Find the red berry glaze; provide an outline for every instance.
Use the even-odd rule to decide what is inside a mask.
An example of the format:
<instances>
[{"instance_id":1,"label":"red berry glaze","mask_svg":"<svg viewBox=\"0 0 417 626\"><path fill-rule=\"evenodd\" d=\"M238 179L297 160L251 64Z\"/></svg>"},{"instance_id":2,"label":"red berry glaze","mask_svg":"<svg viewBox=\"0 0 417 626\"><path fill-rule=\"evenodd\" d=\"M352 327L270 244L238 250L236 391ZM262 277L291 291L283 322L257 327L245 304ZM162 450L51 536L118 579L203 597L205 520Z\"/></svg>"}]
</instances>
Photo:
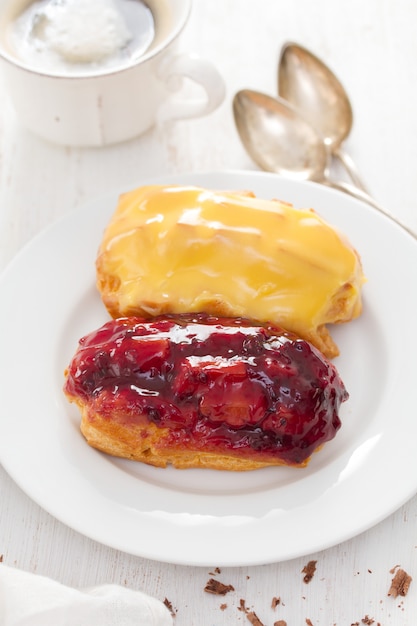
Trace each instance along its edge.
<instances>
[{"instance_id":1,"label":"red berry glaze","mask_svg":"<svg viewBox=\"0 0 417 626\"><path fill-rule=\"evenodd\" d=\"M151 422L161 428L169 429L169 434L163 445L224 454L238 454L244 457L261 460L273 457L291 465L304 465L315 449L333 438L341 425L338 413L341 403L349 397L334 365L310 344L276 327L264 326L242 318L218 318L201 314L182 314L144 320L136 317L112 320L80 340L79 347L68 368L64 390L68 397L79 399L84 403L94 402L94 409L111 421L116 411L118 420L127 425Z\"/></svg>"}]
</instances>

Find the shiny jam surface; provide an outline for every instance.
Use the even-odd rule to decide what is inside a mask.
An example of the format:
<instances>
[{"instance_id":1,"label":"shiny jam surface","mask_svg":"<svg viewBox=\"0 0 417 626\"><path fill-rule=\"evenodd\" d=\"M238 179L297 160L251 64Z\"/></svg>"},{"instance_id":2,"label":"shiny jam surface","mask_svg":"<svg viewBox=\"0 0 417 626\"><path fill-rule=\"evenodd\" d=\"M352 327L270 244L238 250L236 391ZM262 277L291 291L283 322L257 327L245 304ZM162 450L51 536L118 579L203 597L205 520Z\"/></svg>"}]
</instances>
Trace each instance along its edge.
<instances>
[{"instance_id":1,"label":"shiny jam surface","mask_svg":"<svg viewBox=\"0 0 417 626\"><path fill-rule=\"evenodd\" d=\"M341 424L338 414L339 405L349 397L334 365L308 343L276 327L263 326L241 318L219 318L197 313L167 316L148 320L135 317L112 320L80 340L79 347L68 368L65 392L71 397L94 403L94 409L104 418L113 419L115 415L123 424L152 422L159 427L168 428L169 433L162 446L208 451L221 454L237 453L260 459L274 457L295 465L304 463L316 448L334 437Z\"/></svg>"}]
</instances>

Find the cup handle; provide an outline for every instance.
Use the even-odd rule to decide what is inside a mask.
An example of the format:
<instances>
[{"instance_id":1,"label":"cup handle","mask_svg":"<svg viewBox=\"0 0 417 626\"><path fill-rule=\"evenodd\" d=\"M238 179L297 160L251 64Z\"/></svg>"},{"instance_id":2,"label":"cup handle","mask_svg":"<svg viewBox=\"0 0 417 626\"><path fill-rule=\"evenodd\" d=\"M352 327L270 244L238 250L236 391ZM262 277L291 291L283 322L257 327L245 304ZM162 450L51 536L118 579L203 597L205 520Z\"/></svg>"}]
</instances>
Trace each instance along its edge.
<instances>
[{"instance_id":1,"label":"cup handle","mask_svg":"<svg viewBox=\"0 0 417 626\"><path fill-rule=\"evenodd\" d=\"M158 78L164 82L168 91L177 92L181 89L183 83L182 79L185 77L200 85L204 90L207 97L188 99L184 96L170 96L159 108L157 114L157 121L161 122L198 117L209 114L219 106L224 99L226 91L223 79L213 64L195 55L182 53L165 58L158 67L157 74Z\"/></svg>"}]
</instances>

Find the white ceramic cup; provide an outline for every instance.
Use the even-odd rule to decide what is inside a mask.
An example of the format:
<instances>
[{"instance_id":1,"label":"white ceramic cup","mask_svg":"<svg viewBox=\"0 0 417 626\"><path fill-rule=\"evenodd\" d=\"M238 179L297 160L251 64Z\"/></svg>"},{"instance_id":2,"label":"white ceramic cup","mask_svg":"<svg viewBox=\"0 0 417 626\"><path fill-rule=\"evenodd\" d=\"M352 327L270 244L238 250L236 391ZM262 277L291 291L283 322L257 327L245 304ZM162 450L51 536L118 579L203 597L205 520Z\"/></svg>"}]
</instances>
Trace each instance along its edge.
<instances>
[{"instance_id":1,"label":"white ceramic cup","mask_svg":"<svg viewBox=\"0 0 417 626\"><path fill-rule=\"evenodd\" d=\"M0 57L6 85L18 118L23 125L37 135L54 143L71 146L103 146L131 139L141 134L160 120L182 119L206 115L218 107L224 99L225 89L223 79L212 63L192 54L179 52L178 47L180 36L189 18L192 0L146 0L154 16L156 27L155 37L149 48L138 60L114 70L104 70L82 75L65 75L32 68L17 57L7 43L7 31L11 22L30 4L29 0L0 0ZM184 76L201 86L198 92L205 94L196 98L184 93L183 82Z\"/></svg>"}]
</instances>

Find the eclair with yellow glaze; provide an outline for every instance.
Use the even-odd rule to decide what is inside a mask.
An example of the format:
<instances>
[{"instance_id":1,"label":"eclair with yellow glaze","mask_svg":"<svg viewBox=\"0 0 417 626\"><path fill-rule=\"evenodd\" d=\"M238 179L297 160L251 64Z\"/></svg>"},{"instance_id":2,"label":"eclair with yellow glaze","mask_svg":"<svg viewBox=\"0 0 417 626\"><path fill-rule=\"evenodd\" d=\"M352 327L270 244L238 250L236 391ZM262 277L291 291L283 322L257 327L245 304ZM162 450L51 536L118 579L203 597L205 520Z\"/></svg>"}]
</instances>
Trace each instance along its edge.
<instances>
[{"instance_id":1,"label":"eclair with yellow glaze","mask_svg":"<svg viewBox=\"0 0 417 626\"><path fill-rule=\"evenodd\" d=\"M138 316L149 318L160 315L202 312L218 316L241 317L276 324L312 343L327 357L335 357L339 351L327 328L328 324L347 322L359 316L362 308L361 293L364 277L359 255L343 234L329 224L312 209L298 209L285 202L260 199L251 194L214 191L191 186L173 186L154 185L140 187L122 195L104 233L96 260L97 286L105 305L112 317Z\"/></svg>"}]
</instances>

